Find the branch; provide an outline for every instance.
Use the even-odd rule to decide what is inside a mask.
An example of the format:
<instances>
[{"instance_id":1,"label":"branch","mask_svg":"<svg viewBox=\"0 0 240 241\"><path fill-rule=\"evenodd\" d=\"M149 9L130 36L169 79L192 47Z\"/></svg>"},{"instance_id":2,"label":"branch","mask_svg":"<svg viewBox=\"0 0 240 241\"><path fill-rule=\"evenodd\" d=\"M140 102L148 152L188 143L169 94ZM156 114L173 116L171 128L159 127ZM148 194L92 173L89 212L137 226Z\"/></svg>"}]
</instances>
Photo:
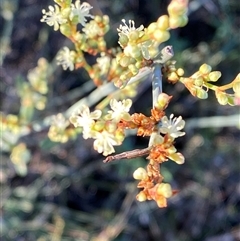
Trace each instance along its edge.
<instances>
[{"instance_id":1,"label":"branch","mask_svg":"<svg viewBox=\"0 0 240 241\"><path fill-rule=\"evenodd\" d=\"M102 162L107 163L115 160L126 159L131 159L142 156L147 155L150 153L151 147L146 147L148 148L141 149L137 149L129 151L123 152L122 153L110 156L109 156Z\"/></svg>"}]
</instances>

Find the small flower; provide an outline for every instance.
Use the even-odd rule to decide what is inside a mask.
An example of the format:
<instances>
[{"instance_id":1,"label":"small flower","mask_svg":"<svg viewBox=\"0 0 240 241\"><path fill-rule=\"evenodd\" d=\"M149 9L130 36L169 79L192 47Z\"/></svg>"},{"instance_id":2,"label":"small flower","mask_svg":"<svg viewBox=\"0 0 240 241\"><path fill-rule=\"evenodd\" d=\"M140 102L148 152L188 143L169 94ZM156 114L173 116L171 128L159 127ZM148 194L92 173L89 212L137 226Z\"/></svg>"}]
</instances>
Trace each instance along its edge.
<instances>
[{"instance_id":1,"label":"small flower","mask_svg":"<svg viewBox=\"0 0 240 241\"><path fill-rule=\"evenodd\" d=\"M87 21L86 17L88 17L93 18L93 17L89 12L89 10L93 8L90 4L85 2L81 4L80 5L80 0L76 0L75 5L74 4L70 5L72 6L72 11L69 17L71 21L74 17L77 17L79 23L84 27Z\"/></svg>"},{"instance_id":2,"label":"small flower","mask_svg":"<svg viewBox=\"0 0 240 241\"><path fill-rule=\"evenodd\" d=\"M161 133L166 134L168 133L171 137L176 138L185 135L185 132L180 132L182 131L179 131L183 129L185 125L185 121L181 119L183 118L180 116L177 118L173 118L174 115L172 114L171 113L169 121L165 115L161 120L162 124L162 125L159 129Z\"/></svg>"},{"instance_id":3,"label":"small flower","mask_svg":"<svg viewBox=\"0 0 240 241\"><path fill-rule=\"evenodd\" d=\"M73 114L69 119L72 124L76 127L82 127L83 129L83 138L86 139L90 138L94 136L96 131L95 132L92 128L95 123L95 119L96 120L100 118L102 113L100 110L96 110L92 112L90 112L89 107L85 105L84 104L80 110L79 110L78 114Z\"/></svg>"},{"instance_id":4,"label":"small flower","mask_svg":"<svg viewBox=\"0 0 240 241\"><path fill-rule=\"evenodd\" d=\"M99 71L101 71L100 74L102 76L107 74L109 70L111 61L110 57L102 54L100 55L102 56L96 59L97 63L101 70Z\"/></svg>"},{"instance_id":5,"label":"small flower","mask_svg":"<svg viewBox=\"0 0 240 241\"><path fill-rule=\"evenodd\" d=\"M49 12L47 12L44 8L42 11L43 15L44 14L41 20L39 21L44 22L45 22L50 26L54 26L54 30L57 31L59 29L59 25L60 25L67 22L67 19L64 18L61 13L60 10L59 6L55 5L54 6L49 6ZM55 7L55 9L53 8Z\"/></svg>"},{"instance_id":6,"label":"small flower","mask_svg":"<svg viewBox=\"0 0 240 241\"><path fill-rule=\"evenodd\" d=\"M123 34L129 37L129 34L132 34L130 33L136 30L140 32L141 31L145 28L144 27L143 25L139 26L141 27L135 28L135 22L133 20L129 20L129 27L126 23L126 20L124 19L122 19L122 21L124 24L125 25L120 24L119 28L117 28L117 30L118 32Z\"/></svg>"},{"instance_id":7,"label":"small flower","mask_svg":"<svg viewBox=\"0 0 240 241\"><path fill-rule=\"evenodd\" d=\"M52 125L56 126L58 128L63 130L69 125L69 121L65 118L63 114L59 113L57 115L53 116L52 121Z\"/></svg>"},{"instance_id":8,"label":"small flower","mask_svg":"<svg viewBox=\"0 0 240 241\"><path fill-rule=\"evenodd\" d=\"M130 114L128 113L132 104L132 103L131 99L127 99L122 101L117 101L116 99L112 99L110 102L110 105L112 110L108 111L108 114L104 117L109 120L111 119L117 121L115 122L119 122L122 119L127 121L130 120Z\"/></svg>"},{"instance_id":9,"label":"small flower","mask_svg":"<svg viewBox=\"0 0 240 241\"><path fill-rule=\"evenodd\" d=\"M69 125L70 124L68 120L60 113L54 116L53 116L51 125L49 129L48 136L51 141L55 142L59 142L64 143L68 141L69 137L67 134L66 129Z\"/></svg>"},{"instance_id":10,"label":"small flower","mask_svg":"<svg viewBox=\"0 0 240 241\"><path fill-rule=\"evenodd\" d=\"M84 26L83 31L85 33L88 38L94 38L99 35L101 34L102 30L99 26L96 21L93 20L89 22L90 23L85 24L85 28Z\"/></svg>"},{"instance_id":11,"label":"small flower","mask_svg":"<svg viewBox=\"0 0 240 241\"><path fill-rule=\"evenodd\" d=\"M57 62L58 65L62 65L63 69L66 70L69 68L72 72L74 69L74 65L76 54L74 51L70 51L68 47L63 47L63 49L59 51L59 52L56 58Z\"/></svg>"},{"instance_id":12,"label":"small flower","mask_svg":"<svg viewBox=\"0 0 240 241\"><path fill-rule=\"evenodd\" d=\"M104 156L106 156L110 154L115 152L113 145L117 145L121 144L116 139L115 135L106 131L106 130L101 131L103 132L95 132L92 138L96 139L93 144L95 151L96 149L99 153L103 153Z\"/></svg>"}]
</instances>

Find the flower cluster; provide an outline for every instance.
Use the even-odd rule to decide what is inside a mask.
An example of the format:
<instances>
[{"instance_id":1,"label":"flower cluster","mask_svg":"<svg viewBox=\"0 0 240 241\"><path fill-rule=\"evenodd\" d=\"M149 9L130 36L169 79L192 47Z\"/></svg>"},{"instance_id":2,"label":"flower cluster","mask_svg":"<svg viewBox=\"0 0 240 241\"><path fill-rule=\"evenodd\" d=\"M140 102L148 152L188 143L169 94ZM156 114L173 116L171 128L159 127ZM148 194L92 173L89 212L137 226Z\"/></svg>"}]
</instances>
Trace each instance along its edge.
<instances>
[{"instance_id":1,"label":"flower cluster","mask_svg":"<svg viewBox=\"0 0 240 241\"><path fill-rule=\"evenodd\" d=\"M144 189L136 196L139 201L151 200L155 200L159 207L167 207L167 198L171 197L174 193L171 188L170 184L163 183L163 177L160 172L160 165L164 162L170 160L174 161L178 164L183 164L185 159L183 155L177 151L173 144L175 138L179 137L184 135L185 133L181 131L184 128L185 122L183 121L181 116L177 118L173 118L173 113L169 119L162 113L157 117L163 116L159 120L159 127L157 127L155 134L151 141L151 145L149 148L149 155L146 157L149 161L146 170L143 168L139 168L135 171L133 175L135 179L140 180L138 184L138 188ZM166 94L162 93L158 99L162 101L163 99L167 100L162 106L166 107L169 101L165 98L168 97ZM156 119L156 111L162 112L161 108L159 109L155 109L155 112L152 111L152 115L154 114L151 119ZM155 127L158 126L156 122Z\"/></svg>"},{"instance_id":2,"label":"flower cluster","mask_svg":"<svg viewBox=\"0 0 240 241\"><path fill-rule=\"evenodd\" d=\"M49 26L53 26L55 31L58 30L73 42L76 50L71 50L66 46L62 48L59 52L56 59L58 65L62 65L64 70L68 69L71 71L78 68L85 68L89 75L94 81L97 86L103 83L102 78L107 77L100 74L101 66L97 63L95 68L90 66L85 59L84 53L86 52L92 55L95 55L99 53L102 55L106 52L106 44L104 36L109 30L109 19L107 15L101 16L93 16L89 11L93 8L90 4L85 2L81 3L80 0L76 0L74 5L71 0L66 1L54 0L59 5L49 6L49 11L43 9L43 16L40 22L46 22ZM79 24L82 26L80 31L78 27ZM92 20L88 22L88 19L92 19ZM109 69L105 72L108 73Z\"/></svg>"},{"instance_id":3,"label":"flower cluster","mask_svg":"<svg viewBox=\"0 0 240 241\"><path fill-rule=\"evenodd\" d=\"M17 173L22 176L26 175L27 171L27 164L30 160L31 156L30 152L27 148L25 144L26 143L19 143L19 144L15 146L12 150L12 152L10 158L12 162Z\"/></svg>"},{"instance_id":4,"label":"flower cluster","mask_svg":"<svg viewBox=\"0 0 240 241\"><path fill-rule=\"evenodd\" d=\"M63 116L64 115L60 113L52 117L52 122L48 132L48 136L51 141L56 142L64 143L71 139L75 138L78 131L70 127L70 122Z\"/></svg>"},{"instance_id":5,"label":"flower cluster","mask_svg":"<svg viewBox=\"0 0 240 241\"><path fill-rule=\"evenodd\" d=\"M234 97L237 93L235 88L234 87L238 81L237 78L232 81L233 82L225 86L217 86L212 83L219 81L218 80L221 76L221 72L219 71L212 71L212 67L210 65L204 64L200 66L199 70L189 77L181 77L180 80L190 92L193 96L196 96L201 99L206 99L208 96L208 90L211 89L214 91L217 99L220 104L223 105L229 104L230 105L234 105ZM233 94L229 94L224 91L232 87L235 93Z\"/></svg>"},{"instance_id":6,"label":"flower cluster","mask_svg":"<svg viewBox=\"0 0 240 241\"><path fill-rule=\"evenodd\" d=\"M239 96L239 88L238 88L240 81L240 74L229 84L222 86L216 86L214 83L220 79L221 75L221 71L212 71L212 67L207 64L202 64L196 72L189 77L183 76L185 71L181 68L176 69L176 61L171 60L166 63L162 69L164 75L168 81L174 84L179 81L189 90L192 95L201 99L205 99L208 98L208 92L210 89L214 91L217 99L220 104L223 105L229 104L230 105L236 105L237 100L237 96ZM226 93L226 90L233 88L233 94Z\"/></svg>"},{"instance_id":7,"label":"flower cluster","mask_svg":"<svg viewBox=\"0 0 240 241\"><path fill-rule=\"evenodd\" d=\"M188 0L172 0L168 6L169 20L169 26L172 30L173 29L180 27L184 27L187 24L188 20L187 14L188 6Z\"/></svg>"},{"instance_id":8,"label":"flower cluster","mask_svg":"<svg viewBox=\"0 0 240 241\"><path fill-rule=\"evenodd\" d=\"M83 26L85 26L87 20L86 18L88 17L93 18L93 17L89 12L92 7L91 5L85 2L81 4L80 0L76 0L75 4L71 4L71 2L69 1L55 1L59 4L57 5L55 4L53 8L53 6L49 6L49 12L44 9L42 10L43 16L41 20L39 21L44 22L46 22L49 26L53 26L55 31L57 31L58 30L60 26L66 26L64 25L68 23L68 19L75 23L79 23Z\"/></svg>"},{"instance_id":9,"label":"flower cluster","mask_svg":"<svg viewBox=\"0 0 240 241\"><path fill-rule=\"evenodd\" d=\"M119 82L115 82L115 85L119 87L124 87L129 79L134 76L138 74L139 70L143 67L152 63L148 61L153 57L150 54L150 49L155 47L152 46L152 42L147 36L144 30L144 26L142 25L136 29L134 20L129 20L129 24L128 26L125 19L123 19L122 22L117 30L118 30L119 40L118 42L123 49L123 53L119 54L116 59L118 64L122 67L122 71Z\"/></svg>"},{"instance_id":10,"label":"flower cluster","mask_svg":"<svg viewBox=\"0 0 240 241\"><path fill-rule=\"evenodd\" d=\"M162 183L163 178L160 172L160 164L166 161L171 160L179 164L184 164L184 156L175 149L174 144L174 139L186 134L182 130L184 127L185 123L181 116L177 118L172 115L168 119L165 115L164 111L167 107L171 98L172 97L162 92L157 99L154 107L151 111L151 116L148 117L140 113L139 114L135 113L131 115L129 113L132 102L130 99L119 101L112 99L110 103L111 110L108 110L105 114L100 110L89 111L91 110L84 104L79 111L70 117L70 122L76 127L81 127L84 139L92 138L95 139L93 145L94 149L106 156L115 152L114 146L122 144L125 136L124 131L126 129L137 129L137 135L142 136L153 136L150 147L141 153L145 154L148 153L148 157L149 163L146 170L143 168L138 168L134 173L134 178L140 180L138 187L144 189L136 196L139 201L149 200L154 199L160 207L165 207L167 203L166 199L173 195L170 184ZM106 162L122 157L131 158L136 154L132 151L124 155L108 156L105 161ZM138 155L137 150L136 155Z\"/></svg>"},{"instance_id":11,"label":"flower cluster","mask_svg":"<svg viewBox=\"0 0 240 241\"><path fill-rule=\"evenodd\" d=\"M102 110L96 110L90 113L89 107L83 105L82 107L78 112L73 114L70 118L70 122L76 127L82 127L83 137L86 139L91 138L95 139L94 144L93 142L94 149L106 156L114 152L115 152L113 146L121 145L123 140L125 136L122 128L119 127L118 124L120 120L129 120L130 118L129 111L132 104L132 101L129 99L121 101L117 101L113 98L110 103L111 108L105 116L102 116Z\"/></svg>"},{"instance_id":12,"label":"flower cluster","mask_svg":"<svg viewBox=\"0 0 240 241\"><path fill-rule=\"evenodd\" d=\"M174 193L171 188L170 184L163 183L163 177L160 172L160 164L170 159L178 164L184 164L184 157L181 153L177 152L177 151L173 144L174 138L170 136L172 134L176 137L180 136L184 134L182 131L178 136L174 130L173 132L168 132L171 134L166 134L163 136L160 134L155 135L154 140L152 143L152 147L148 148L150 149L149 154L147 158L149 162L146 169L141 167L136 170L133 174L133 176L136 180L140 180L138 184L138 188L142 188L142 189L137 196L137 200L141 201L150 200L155 200L159 207L167 207L167 198L171 197ZM172 129L172 123L170 122L168 128L166 121L165 123L166 128L170 130ZM182 129L181 128L177 123L175 129Z\"/></svg>"}]
</instances>

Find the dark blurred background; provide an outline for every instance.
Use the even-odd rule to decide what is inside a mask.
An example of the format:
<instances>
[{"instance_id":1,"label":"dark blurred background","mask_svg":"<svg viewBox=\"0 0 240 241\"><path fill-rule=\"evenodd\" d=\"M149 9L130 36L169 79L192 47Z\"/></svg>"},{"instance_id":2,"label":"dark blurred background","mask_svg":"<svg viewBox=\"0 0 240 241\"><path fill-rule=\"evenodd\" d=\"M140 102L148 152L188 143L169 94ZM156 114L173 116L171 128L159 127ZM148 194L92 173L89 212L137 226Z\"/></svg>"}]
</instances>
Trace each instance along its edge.
<instances>
[{"instance_id":1,"label":"dark blurred background","mask_svg":"<svg viewBox=\"0 0 240 241\"><path fill-rule=\"evenodd\" d=\"M165 92L174 95L167 112L183 116L187 123L185 136L177 141L176 145L186 158L185 164L180 166L170 162L164 163L161 169L166 181L179 190L179 194L169 200L168 208L159 209L155 202L138 203L135 199L137 193L136 182L132 177L132 173L137 167L146 165L146 160L142 158L118 161L108 164L102 162L103 158L93 150L91 140L84 141L80 134L77 140L62 144L55 144L43 147L41 141L47 136L47 130L32 133L22 138L31 152L31 159L28 165L27 175L22 177L17 175L6 151L1 153L1 169L0 173L1 191L1 240L28 241L88 240L103 241L213 241L240 241L240 172L239 147L240 141L239 120L235 122L240 107L220 106L211 91L207 100L197 100L181 84L174 86L165 83L163 87ZM173 45L178 67L184 68L187 77L195 72L201 64L206 63L223 73L218 85L223 85L233 80L240 68L240 7L239 0L195 0L190 2L189 23L186 27L171 32L171 38L167 43ZM41 11L55 2L46 0L1 0L0 32L2 38L7 44L7 48L2 49L1 84L1 111L6 114L17 114L19 109L19 99L16 95L16 78L26 78L28 71L36 66L39 57L45 57L49 62L53 61L59 49L65 45L71 47L71 43L62 35L40 21L42 15ZM111 28L106 37L110 48L117 46L117 28L123 18L134 19L137 28L140 24L146 26L166 12L168 0L91 0L92 14L106 14L110 16ZM80 90L82 85L90 79L83 70L63 71L61 67L57 67L49 83L49 101L46 109L36 116L36 120L65 110L79 100L67 98L76 90ZM142 84L133 106L135 112L149 113L151 104L151 84ZM129 136L121 147L117 148L118 152L139 148L145 148L148 143L147 139Z\"/></svg>"}]
</instances>

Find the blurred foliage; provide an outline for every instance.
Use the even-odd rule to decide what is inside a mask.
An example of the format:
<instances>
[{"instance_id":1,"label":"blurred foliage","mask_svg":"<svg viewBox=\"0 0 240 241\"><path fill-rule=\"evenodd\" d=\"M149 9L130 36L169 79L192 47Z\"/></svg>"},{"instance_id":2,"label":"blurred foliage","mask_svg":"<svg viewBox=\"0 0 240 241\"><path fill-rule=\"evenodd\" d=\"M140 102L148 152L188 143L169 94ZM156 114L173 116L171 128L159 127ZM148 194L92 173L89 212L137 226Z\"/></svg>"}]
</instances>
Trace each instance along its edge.
<instances>
[{"instance_id":1,"label":"blurred foliage","mask_svg":"<svg viewBox=\"0 0 240 241\"><path fill-rule=\"evenodd\" d=\"M230 126L232 116L239 114L239 107L219 106L213 96L206 100L198 101L191 96L178 84L175 89L168 85L164 86L165 91L175 96L170 106L171 111L187 120L193 118L220 116L216 122L221 122L221 116L229 116L229 121L216 128L214 124L206 128L200 128L197 123L187 130L187 135L177 145L186 158L186 163L180 167L167 162L162 171L165 179L181 192L170 200L168 209L159 209L155 203L139 203L135 201L136 189L132 174L137 167L144 164L144 159L124 160L104 165L100 156L93 151L91 141L85 141L69 128L69 136L73 139L66 143L57 144L50 141L47 136L49 123L53 121L50 116L66 110L81 98L87 97L95 89L84 71L78 70L71 73L56 67L55 56L60 47L66 44L65 38L45 25L40 23L42 8L46 8L52 1L21 0L2 0L1 5L1 23L0 27L1 37L1 133L1 163L0 175L1 189L1 240L36 240L40 241L55 240L93 240L100 241L114 240L118 241L131 240L141 241L150 240L197 241L240 240L240 171L239 154L240 134L237 126ZM239 31L240 27L240 6L238 0L224 1L217 0L207 1L194 0L190 2L189 23L186 27L175 32L168 43L174 46L175 60L191 75L204 61L222 72L221 84L225 84L239 72L240 61L239 57L240 49ZM146 0L116 1L88 1L93 7L94 14L109 14L112 28L107 37L111 46L117 46L116 30L122 18L134 19L137 26L144 24L145 26L165 12L168 1ZM151 81L146 81L140 86L134 105L135 110L147 111L151 101ZM147 141L129 136L118 150L122 151L146 146ZM61 131L61 126L57 126L53 131Z\"/></svg>"}]
</instances>

